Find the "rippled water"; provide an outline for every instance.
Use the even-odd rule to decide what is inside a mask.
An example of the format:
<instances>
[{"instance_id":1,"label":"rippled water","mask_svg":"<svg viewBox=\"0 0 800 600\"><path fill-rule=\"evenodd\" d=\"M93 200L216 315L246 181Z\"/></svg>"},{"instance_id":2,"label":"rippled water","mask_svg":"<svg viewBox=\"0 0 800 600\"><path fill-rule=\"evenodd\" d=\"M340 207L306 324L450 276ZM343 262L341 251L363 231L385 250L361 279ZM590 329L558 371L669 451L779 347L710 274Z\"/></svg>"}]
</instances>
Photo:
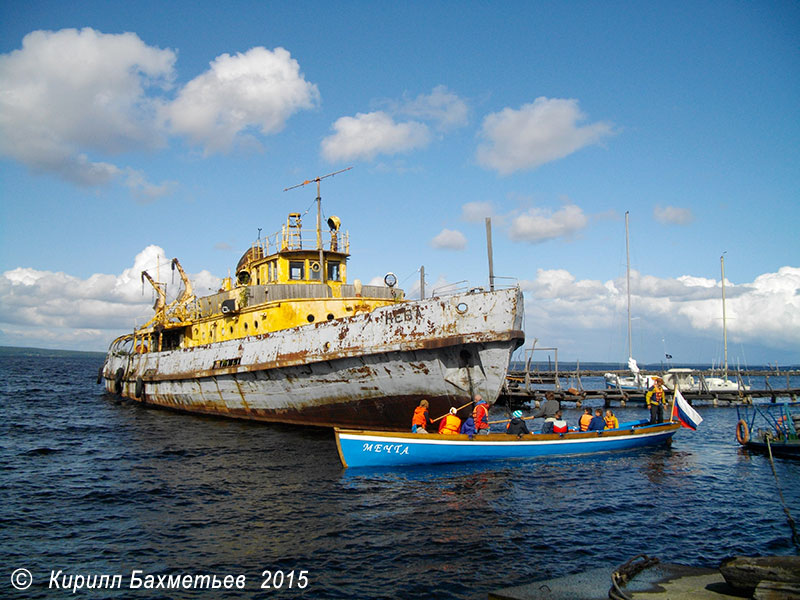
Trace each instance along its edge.
<instances>
[{"instance_id":1,"label":"rippled water","mask_svg":"<svg viewBox=\"0 0 800 600\"><path fill-rule=\"evenodd\" d=\"M672 562L714 567L731 554L790 554L796 552L767 458L740 450L734 435L736 408L699 408L705 420L697 433L681 429L670 447L603 456L375 471L341 469L330 431L199 417L146 408L105 395L94 382L102 356L13 356L0 356L0 548L3 560L0 597L21 598L91 597L96 598L219 598L219 591L128 589L129 573L246 575L246 589L224 593L227 598L485 598L490 590L621 563L642 552ZM48 590L51 570L72 574L123 574L123 590ZM800 521L800 460L775 459L777 474L790 512ZM308 587L260 590L264 570L307 573ZM23 567L31 572L35 583L26 591L16 591L9 583L12 570ZM646 416L643 407L617 410L625 420ZM573 423L579 414L574 409L565 411Z\"/></svg>"}]
</instances>

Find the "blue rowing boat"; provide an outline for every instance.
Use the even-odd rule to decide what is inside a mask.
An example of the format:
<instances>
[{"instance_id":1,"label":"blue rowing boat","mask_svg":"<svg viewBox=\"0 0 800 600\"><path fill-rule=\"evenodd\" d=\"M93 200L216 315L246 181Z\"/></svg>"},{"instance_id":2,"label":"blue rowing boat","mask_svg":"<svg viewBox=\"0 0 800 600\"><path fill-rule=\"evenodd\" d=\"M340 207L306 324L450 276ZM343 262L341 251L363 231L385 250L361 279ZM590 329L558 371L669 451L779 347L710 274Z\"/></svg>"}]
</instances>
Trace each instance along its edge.
<instances>
[{"instance_id":1,"label":"blue rowing boat","mask_svg":"<svg viewBox=\"0 0 800 600\"><path fill-rule=\"evenodd\" d=\"M544 434L538 433L516 436L501 433L470 436L351 430L335 428L335 437L341 462L346 467L386 467L510 459L523 459L541 457L599 453L633 449L667 443L681 426L678 422L668 422L651 426L645 420L622 423L618 429L587 432L570 432L558 434Z\"/></svg>"}]
</instances>

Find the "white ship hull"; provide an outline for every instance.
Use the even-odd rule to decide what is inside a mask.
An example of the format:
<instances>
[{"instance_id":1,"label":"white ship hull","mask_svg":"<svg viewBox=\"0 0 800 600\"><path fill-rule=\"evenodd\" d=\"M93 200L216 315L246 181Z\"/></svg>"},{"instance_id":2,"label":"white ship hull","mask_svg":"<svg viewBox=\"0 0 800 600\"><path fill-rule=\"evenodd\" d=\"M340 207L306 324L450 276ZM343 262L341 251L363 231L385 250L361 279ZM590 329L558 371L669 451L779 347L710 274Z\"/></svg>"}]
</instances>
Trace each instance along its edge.
<instances>
[{"instance_id":1,"label":"white ship hull","mask_svg":"<svg viewBox=\"0 0 800 600\"><path fill-rule=\"evenodd\" d=\"M491 404L496 400L504 381L511 353L522 343L523 298L518 288L491 292L479 292L408 302L346 317L265 334L177 350L137 354L133 350L111 347L103 369L107 391L149 404L185 411L248 419L309 425L398 429L409 427L412 411L422 398L429 399L432 418L445 413L450 406L462 406L478 392Z\"/></svg>"}]
</instances>

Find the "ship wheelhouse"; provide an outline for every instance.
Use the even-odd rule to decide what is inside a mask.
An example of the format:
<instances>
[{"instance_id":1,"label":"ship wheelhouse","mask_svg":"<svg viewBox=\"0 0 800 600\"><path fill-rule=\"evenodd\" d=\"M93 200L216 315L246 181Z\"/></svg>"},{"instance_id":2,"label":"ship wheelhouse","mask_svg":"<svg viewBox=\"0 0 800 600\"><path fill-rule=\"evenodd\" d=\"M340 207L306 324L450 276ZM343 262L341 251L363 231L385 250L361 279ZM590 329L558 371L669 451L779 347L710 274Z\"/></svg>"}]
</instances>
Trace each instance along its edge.
<instances>
[{"instance_id":1,"label":"ship wheelhouse","mask_svg":"<svg viewBox=\"0 0 800 600\"><path fill-rule=\"evenodd\" d=\"M340 230L340 219L334 215L327 219L329 230L325 235L319 228L308 230L302 229L302 216L298 213L290 213L283 228L273 235L258 239L243 255L236 266L235 277L226 277L217 293L198 298L192 294L191 284L177 260L173 258L173 269L177 266L184 283L184 291L172 304L166 305L163 284L156 282L144 271L141 278L150 282L159 295L154 317L132 334L119 339L130 339L130 353L140 354L196 347L228 340L268 334L275 331L347 317L404 301L403 291L395 287L362 285L358 279L350 285L347 280L347 261L349 257L349 234Z\"/></svg>"}]
</instances>

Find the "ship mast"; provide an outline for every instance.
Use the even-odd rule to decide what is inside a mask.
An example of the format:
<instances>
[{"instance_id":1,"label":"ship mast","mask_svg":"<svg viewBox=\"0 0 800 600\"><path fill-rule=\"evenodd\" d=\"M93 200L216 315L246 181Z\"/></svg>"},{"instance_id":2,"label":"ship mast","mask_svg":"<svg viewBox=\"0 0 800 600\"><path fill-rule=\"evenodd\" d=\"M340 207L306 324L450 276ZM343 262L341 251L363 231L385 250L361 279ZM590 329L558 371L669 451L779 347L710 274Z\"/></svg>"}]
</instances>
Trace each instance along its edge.
<instances>
[{"instance_id":1,"label":"ship mast","mask_svg":"<svg viewBox=\"0 0 800 600\"><path fill-rule=\"evenodd\" d=\"M319 253L320 276L322 284L326 283L327 275L325 267L323 250L321 226L321 199L320 184L321 180L352 169L354 167L347 167L347 168L315 178L311 180L306 180L301 183L284 189L283 192L307 185L313 181L317 182L317 195L316 199L317 205L317 218L316 225L317 245Z\"/></svg>"},{"instance_id":2,"label":"ship mast","mask_svg":"<svg viewBox=\"0 0 800 600\"><path fill-rule=\"evenodd\" d=\"M723 377L727 380L728 372L728 363L727 340L726 313L725 288L724 257L725 252L724 251L720 258L721 262L721 278L722 300L723 326L724 354L724 372Z\"/></svg>"},{"instance_id":3,"label":"ship mast","mask_svg":"<svg viewBox=\"0 0 800 600\"><path fill-rule=\"evenodd\" d=\"M629 211L626 211L625 216L626 249L626 277L627 299L627 327L628 339L629 361L632 357L632 345L631 322L631 305L630 282L630 264L629 241Z\"/></svg>"}]
</instances>

